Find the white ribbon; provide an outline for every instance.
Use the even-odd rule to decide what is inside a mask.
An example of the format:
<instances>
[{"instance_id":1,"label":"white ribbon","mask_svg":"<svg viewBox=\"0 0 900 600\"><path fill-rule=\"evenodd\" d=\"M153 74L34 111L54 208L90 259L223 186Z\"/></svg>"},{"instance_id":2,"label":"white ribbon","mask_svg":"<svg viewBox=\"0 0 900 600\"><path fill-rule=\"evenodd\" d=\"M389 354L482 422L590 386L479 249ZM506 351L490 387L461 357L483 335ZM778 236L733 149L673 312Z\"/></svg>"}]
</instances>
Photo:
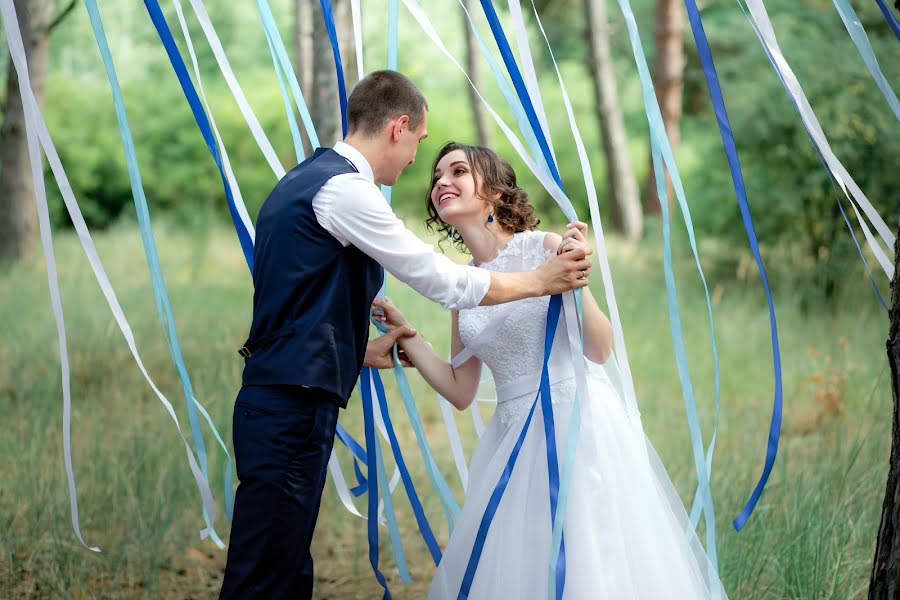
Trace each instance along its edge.
<instances>
[{"instance_id":1,"label":"white ribbon","mask_svg":"<svg viewBox=\"0 0 900 600\"><path fill-rule=\"evenodd\" d=\"M236 209L250 236L255 243L255 230L246 208L238 185L232 169L224 143L220 135L210 107L205 95L198 63L189 31L179 0L172 0L181 27L190 56L199 91L204 104L209 121L217 143L222 160L224 170L228 184L233 196ZM192 4L197 0L190 0Z\"/></svg>"},{"instance_id":2,"label":"white ribbon","mask_svg":"<svg viewBox=\"0 0 900 600\"><path fill-rule=\"evenodd\" d=\"M416 0L401 0L425 33L433 42L464 75L492 117L500 128L522 160L535 175L544 188L554 199L569 219L574 220L575 211L566 195L545 171L539 167L525 149L522 143L515 134L506 124L480 92L471 80L463 67L448 49Z\"/></svg>"},{"instance_id":3,"label":"white ribbon","mask_svg":"<svg viewBox=\"0 0 900 600\"><path fill-rule=\"evenodd\" d=\"M757 36L771 58L785 86L795 102L798 111L810 135L835 179L852 204L858 204L871 221L882 241L889 249L894 247L895 237L876 210L833 152L818 120L797 78L780 49L765 7L761 0L746 0L749 11L748 17ZM887 258L887 254L868 229L864 219L859 219L867 241L889 279L893 279L893 262Z\"/></svg>"},{"instance_id":4,"label":"white ribbon","mask_svg":"<svg viewBox=\"0 0 900 600\"><path fill-rule=\"evenodd\" d=\"M509 0L508 4L521 65L523 77L530 97L553 159L556 163L555 153L550 135L550 129L547 121L544 107L529 46L527 32L522 15L521 7L518 0Z\"/></svg>"},{"instance_id":5,"label":"white ribbon","mask_svg":"<svg viewBox=\"0 0 900 600\"><path fill-rule=\"evenodd\" d=\"M539 17L537 9L532 0L536 21L548 48L558 79L571 130L575 141L584 181L590 213L591 223L595 234L599 265L613 332L613 338L617 362L619 367L621 387L628 413L633 418L640 419L633 379L628 359L623 328L614 290L614 288L599 208L596 189L589 161L581 134L576 121L572 105L565 85L546 33Z\"/></svg>"},{"instance_id":6,"label":"white ribbon","mask_svg":"<svg viewBox=\"0 0 900 600\"><path fill-rule=\"evenodd\" d=\"M257 118L238 83L202 0L189 0L212 50L218 65L239 108L267 162L278 179L284 176L285 170L272 146L264 132ZM188 36L181 13L181 7L176 3L176 8L187 39ZM243 220L246 210L242 202L237 202L241 215ZM251 234L253 230L248 217L246 223ZM211 112L207 106L207 112L212 122ZM201 83L197 72L198 84Z\"/></svg>"},{"instance_id":7,"label":"white ribbon","mask_svg":"<svg viewBox=\"0 0 900 600\"><path fill-rule=\"evenodd\" d=\"M362 79L365 73L363 59L363 42L361 20L360 0L351 0L351 10L353 26L358 79Z\"/></svg>"}]
</instances>

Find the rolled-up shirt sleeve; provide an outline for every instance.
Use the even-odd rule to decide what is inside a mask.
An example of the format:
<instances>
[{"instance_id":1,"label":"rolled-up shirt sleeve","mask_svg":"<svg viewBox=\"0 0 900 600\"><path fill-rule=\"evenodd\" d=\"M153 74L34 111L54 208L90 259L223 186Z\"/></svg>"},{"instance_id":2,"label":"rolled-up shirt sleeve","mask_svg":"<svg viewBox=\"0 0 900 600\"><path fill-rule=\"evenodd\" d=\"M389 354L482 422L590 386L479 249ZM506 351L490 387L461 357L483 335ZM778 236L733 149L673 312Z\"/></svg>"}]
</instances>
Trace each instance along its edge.
<instances>
[{"instance_id":1,"label":"rolled-up shirt sleeve","mask_svg":"<svg viewBox=\"0 0 900 600\"><path fill-rule=\"evenodd\" d=\"M313 208L319 223L345 246L351 244L381 264L387 271L422 295L450 310L471 308L479 305L490 287L490 273L482 269L457 264L420 239L405 227L404 223L394 213L376 186L357 172L335 176L324 185L313 200Z\"/></svg>"}]
</instances>

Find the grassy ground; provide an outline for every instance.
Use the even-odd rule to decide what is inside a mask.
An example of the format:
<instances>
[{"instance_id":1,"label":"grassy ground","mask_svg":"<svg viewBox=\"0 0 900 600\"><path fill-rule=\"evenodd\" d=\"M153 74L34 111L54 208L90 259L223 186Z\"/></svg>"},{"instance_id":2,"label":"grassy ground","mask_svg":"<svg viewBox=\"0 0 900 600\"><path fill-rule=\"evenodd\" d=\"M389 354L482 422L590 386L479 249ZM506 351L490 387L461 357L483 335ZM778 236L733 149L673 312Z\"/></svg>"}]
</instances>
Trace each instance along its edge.
<instances>
[{"instance_id":1,"label":"grassy ground","mask_svg":"<svg viewBox=\"0 0 900 600\"><path fill-rule=\"evenodd\" d=\"M220 583L225 554L197 537L202 524L200 503L173 425L135 365L74 237L63 235L56 241L72 368L73 402L73 452L82 527L88 543L103 548L101 555L83 550L72 533L62 457L62 408L57 344L42 259L0 273L0 409L5 417L0 440L0 597L126 597L213 598ZM883 345L887 319L861 280L831 306L800 312L801 291L784 282L775 287L784 369L785 427L776 469L754 517L740 534L730 528L761 469L773 388L766 302L753 277L744 282L712 283L721 362L723 410L714 473L722 580L731 598L855 598L864 596L880 513L889 440L890 391ZM242 363L235 351L244 339L250 318L251 284L236 243L223 228L198 237L165 230L158 232L163 265L194 389L229 441L232 403L239 384ZM688 435L667 323L657 240L638 248L613 245L611 262L645 427L683 497L689 498L694 479ZM178 409L183 428L188 431L181 389L159 326L140 240L134 228L123 226L99 237L98 244L151 376ZM365 523L343 510L329 482L314 543L318 598L376 598L380 591L368 565ZM711 359L700 287L686 256L676 265L691 367L708 437L713 408ZM382 566L397 598L421 598L433 571L405 498L395 495L414 584L401 584L387 544L381 545ZM440 309L393 281L388 293L442 352L448 348L449 319ZM410 375L430 441L446 477L462 498L434 395L415 374ZM441 544L447 541L447 527L419 460L408 461ZM352 399L340 422L361 438L362 418L358 399ZM417 456L413 432L401 416L398 431L406 455ZM221 499L223 455L211 451L215 485ZM470 418L457 419L469 450L476 440ZM403 412L389 375L389 396L398 416ZM220 515L217 531L226 538L229 524ZM602 298L599 276L593 277L594 294Z\"/></svg>"}]
</instances>

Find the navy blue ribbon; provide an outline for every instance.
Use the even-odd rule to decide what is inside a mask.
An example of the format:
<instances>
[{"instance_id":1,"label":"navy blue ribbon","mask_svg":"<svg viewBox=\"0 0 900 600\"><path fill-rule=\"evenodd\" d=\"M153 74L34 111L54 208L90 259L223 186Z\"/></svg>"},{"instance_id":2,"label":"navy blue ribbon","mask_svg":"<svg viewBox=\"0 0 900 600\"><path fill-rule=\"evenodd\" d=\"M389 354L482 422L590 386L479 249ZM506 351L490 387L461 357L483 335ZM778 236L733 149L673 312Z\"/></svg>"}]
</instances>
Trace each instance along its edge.
<instances>
[{"instance_id":1,"label":"navy blue ribbon","mask_svg":"<svg viewBox=\"0 0 900 600\"><path fill-rule=\"evenodd\" d=\"M378 442L376 438L373 413L373 402L371 394L370 375L371 370L367 367L363 367L360 376L361 380L360 389L362 397L366 446L367 455L372 458L367 463L367 472L369 483L369 492L367 496L367 520L370 563L378 581L384 590L383 600L391 600L391 595L385 578L378 567L379 558L378 537L378 481L376 471L376 453L375 446ZM390 493L387 489L385 493Z\"/></svg>"},{"instance_id":2,"label":"navy blue ribbon","mask_svg":"<svg viewBox=\"0 0 900 600\"><path fill-rule=\"evenodd\" d=\"M336 435L341 442L345 445L354 457L353 464L358 485L349 491L357 498L368 490L368 485L366 477L363 474L359 465L360 460L364 463L368 462L367 454L365 450L339 423L336 428Z\"/></svg>"},{"instance_id":3,"label":"navy blue ribbon","mask_svg":"<svg viewBox=\"0 0 900 600\"><path fill-rule=\"evenodd\" d=\"M550 349L552 345L552 335L549 340L545 339L545 353L541 377L539 393L544 426L548 469L551 524L555 523L559 494L560 480L555 427L550 386L548 362L550 357ZM563 534L560 546L559 557L555 566L556 588L556 600L561 600L565 583L565 539ZM551 297L548 313L556 313L557 317L561 309L562 295L555 295Z\"/></svg>"},{"instance_id":4,"label":"navy blue ribbon","mask_svg":"<svg viewBox=\"0 0 900 600\"><path fill-rule=\"evenodd\" d=\"M684 0L703 69L726 154L748 241L759 271L765 292L769 311L774 374L775 380L774 398L765 466L761 477L754 491L743 510L733 524L738 531L749 518L764 488L775 461L780 434L782 403L782 376L780 350L778 339L776 315L765 268L760 254L758 242L750 210L736 146L710 49L695 0Z\"/></svg>"},{"instance_id":5,"label":"navy blue ribbon","mask_svg":"<svg viewBox=\"0 0 900 600\"><path fill-rule=\"evenodd\" d=\"M536 138L552 176L561 189L563 188L561 177L554 160L539 120L510 46L491 0L481 0L481 4L503 60Z\"/></svg>"},{"instance_id":6,"label":"navy blue ribbon","mask_svg":"<svg viewBox=\"0 0 900 600\"><path fill-rule=\"evenodd\" d=\"M877 3L886 20L895 34L898 40L900 40L900 25L887 5L884 0L876 0Z\"/></svg>"},{"instance_id":7,"label":"navy blue ribbon","mask_svg":"<svg viewBox=\"0 0 900 600\"><path fill-rule=\"evenodd\" d=\"M420 531L435 564L438 565L441 559L441 551L426 517L421 503L415 489L409 472L405 464L398 441L389 416L389 411L384 388L380 375L377 370L372 370L371 375L373 379L379 404L392 451Z\"/></svg>"},{"instance_id":8,"label":"navy blue ribbon","mask_svg":"<svg viewBox=\"0 0 900 600\"><path fill-rule=\"evenodd\" d=\"M223 169L223 164L214 137L211 127L199 97L195 89L157 0L144 0L145 6L161 40L200 130L219 171L224 187L230 213L247 263L252 273L253 267L253 242L248 231L241 220L229 185Z\"/></svg>"},{"instance_id":9,"label":"navy blue ribbon","mask_svg":"<svg viewBox=\"0 0 900 600\"><path fill-rule=\"evenodd\" d=\"M554 295L551 299L548 311L545 335L545 346L540 388L512 450L510 456L492 493L479 526L457 599L464 600L468 598L481 555L483 551L489 529L510 479L537 405L538 397L545 397L550 400L548 365L561 308L561 295ZM564 564L564 557L561 549L559 562ZM561 589L557 580L557 595L561 595ZM546 412L542 404L542 412Z\"/></svg>"},{"instance_id":10,"label":"navy blue ribbon","mask_svg":"<svg viewBox=\"0 0 900 600\"><path fill-rule=\"evenodd\" d=\"M481 0L481 4L502 58L545 160L556 183L563 189L561 178L546 137L507 38L491 0ZM539 395L541 399L547 450L550 501L551 511L551 524L555 522L555 518L559 493L559 474L555 430L548 379L545 386L544 377L549 377L546 364L549 359L549 346L545 355L545 366L541 382L541 391ZM555 571L557 598L562 598L565 582L565 545L563 537L560 545L560 549ZM550 311L554 310L556 302L557 318L562 296L555 296L551 299ZM550 316L548 312L548 328Z\"/></svg>"},{"instance_id":11,"label":"navy blue ribbon","mask_svg":"<svg viewBox=\"0 0 900 600\"><path fill-rule=\"evenodd\" d=\"M346 117L347 107L347 95L341 58L335 23L331 4L330 0L320 0L323 15L326 28L332 48L336 71L339 99L341 111L342 129L343 135L347 136L347 121Z\"/></svg>"}]
</instances>

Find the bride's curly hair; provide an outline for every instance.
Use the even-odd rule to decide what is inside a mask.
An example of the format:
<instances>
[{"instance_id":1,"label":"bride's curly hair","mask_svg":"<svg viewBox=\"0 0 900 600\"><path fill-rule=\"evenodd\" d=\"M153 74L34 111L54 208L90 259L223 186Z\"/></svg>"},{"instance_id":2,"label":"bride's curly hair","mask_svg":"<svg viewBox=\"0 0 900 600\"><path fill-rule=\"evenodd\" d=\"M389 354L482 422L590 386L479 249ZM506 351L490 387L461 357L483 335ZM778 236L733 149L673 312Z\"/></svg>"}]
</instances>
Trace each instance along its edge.
<instances>
[{"instance_id":1,"label":"bride's curly hair","mask_svg":"<svg viewBox=\"0 0 900 600\"><path fill-rule=\"evenodd\" d=\"M515 233L535 229L540 222L533 207L528 200L527 193L517 185L515 172L510 164L488 148L451 142L445 144L438 152L433 162L431 183L427 191L425 200L428 217L425 222L427 230L432 233L436 230L443 234L461 250L466 253L467 249L459 232L443 221L439 216L431 200L431 193L437 180L433 174L440 160L449 153L456 150L463 150L471 169L476 188L477 197L492 205L494 218L502 228L511 233ZM443 248L443 239L438 243ZM500 198L493 199L498 193Z\"/></svg>"}]
</instances>

